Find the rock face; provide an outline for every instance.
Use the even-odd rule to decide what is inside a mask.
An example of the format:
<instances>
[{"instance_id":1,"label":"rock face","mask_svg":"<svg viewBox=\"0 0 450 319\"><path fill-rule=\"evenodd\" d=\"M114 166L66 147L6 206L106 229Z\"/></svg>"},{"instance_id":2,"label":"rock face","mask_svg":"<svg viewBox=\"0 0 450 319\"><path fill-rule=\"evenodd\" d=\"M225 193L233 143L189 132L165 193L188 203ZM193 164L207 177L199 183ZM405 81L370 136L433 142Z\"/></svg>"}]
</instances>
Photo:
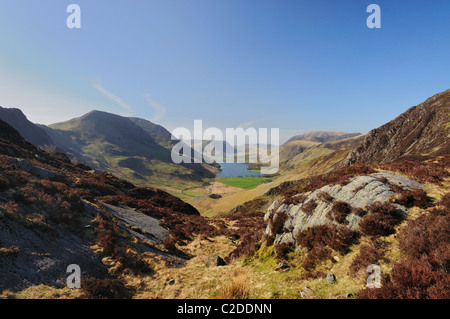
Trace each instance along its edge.
<instances>
[{"instance_id":1,"label":"rock face","mask_svg":"<svg viewBox=\"0 0 450 319\"><path fill-rule=\"evenodd\" d=\"M425 159L449 153L450 149L449 131L450 115L450 89L427 99L425 102L411 108L392 121L368 133L361 145L354 149L342 163L344 165L350 165L355 163L372 164L381 164L401 160L419 158Z\"/></svg>"},{"instance_id":2,"label":"rock face","mask_svg":"<svg viewBox=\"0 0 450 319\"><path fill-rule=\"evenodd\" d=\"M276 234L274 243L277 244L285 243L290 244L296 244L296 235L300 232L310 227L328 224L336 224L336 222L329 219L326 214L331 211L334 201L340 201L348 204L353 208L363 208L375 202L384 202L396 194L391 188L390 184L398 185L405 189L414 188L422 188L421 184L417 182L401 176L385 173L376 173L369 176L358 176L351 178L351 182L345 186L337 185L327 185L314 191L295 195L293 198L301 196L306 196L302 203L289 205L282 203L283 199L279 199L272 203L264 217L266 222L270 220L273 224L283 214L287 215L283 228L285 231L281 234ZM353 230L358 230L358 224L362 216L357 216L352 212L346 216L343 224ZM317 205L313 211L309 214L305 213L305 204L314 201ZM334 200L323 200L320 195L324 193L329 194ZM266 230L266 235L270 236L275 235L271 233L270 222ZM399 210L406 214L406 208L400 205L396 205ZM378 179L382 177L387 179L386 184Z\"/></svg>"}]
</instances>

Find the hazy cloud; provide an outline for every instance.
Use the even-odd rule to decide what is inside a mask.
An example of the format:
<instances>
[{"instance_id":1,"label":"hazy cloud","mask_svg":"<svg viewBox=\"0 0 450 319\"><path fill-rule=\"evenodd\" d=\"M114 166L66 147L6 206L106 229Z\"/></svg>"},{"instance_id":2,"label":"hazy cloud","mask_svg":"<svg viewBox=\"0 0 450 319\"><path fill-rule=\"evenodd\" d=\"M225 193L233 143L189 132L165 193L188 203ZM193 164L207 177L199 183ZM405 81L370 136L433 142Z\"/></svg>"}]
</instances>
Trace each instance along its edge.
<instances>
[{"instance_id":1,"label":"hazy cloud","mask_svg":"<svg viewBox=\"0 0 450 319\"><path fill-rule=\"evenodd\" d=\"M94 88L103 95L114 102L120 106L126 111L130 114L132 112L132 108L130 104L126 103L123 99L116 95L106 90L102 85L100 81L95 81L92 85L93 89Z\"/></svg>"},{"instance_id":2,"label":"hazy cloud","mask_svg":"<svg viewBox=\"0 0 450 319\"><path fill-rule=\"evenodd\" d=\"M164 116L166 112L166 107L161 104L153 100L151 94L147 94L149 93L143 95L148 104L148 105L152 107L154 111L154 114L150 121L155 122L157 122L161 120Z\"/></svg>"},{"instance_id":3,"label":"hazy cloud","mask_svg":"<svg viewBox=\"0 0 450 319\"><path fill-rule=\"evenodd\" d=\"M251 127L255 127L255 124L258 122L260 122L264 120L265 119L261 118L259 119L253 120L246 122L241 123L236 126L244 129L246 129Z\"/></svg>"}]
</instances>

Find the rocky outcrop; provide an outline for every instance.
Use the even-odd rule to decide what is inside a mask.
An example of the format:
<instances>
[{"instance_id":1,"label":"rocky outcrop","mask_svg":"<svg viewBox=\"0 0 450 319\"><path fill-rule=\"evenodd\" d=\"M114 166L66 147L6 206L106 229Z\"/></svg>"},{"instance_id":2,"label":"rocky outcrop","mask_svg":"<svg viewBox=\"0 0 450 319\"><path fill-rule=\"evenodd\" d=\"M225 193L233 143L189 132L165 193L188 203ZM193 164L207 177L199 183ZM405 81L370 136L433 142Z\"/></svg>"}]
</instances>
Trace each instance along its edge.
<instances>
[{"instance_id":1,"label":"rocky outcrop","mask_svg":"<svg viewBox=\"0 0 450 319\"><path fill-rule=\"evenodd\" d=\"M65 176L64 175L45 168L40 167L33 164L27 160L14 158L10 158L11 162L12 162L17 165L17 167L21 170L36 176L42 179L46 179L49 180L57 178L62 178Z\"/></svg>"},{"instance_id":2,"label":"rocky outcrop","mask_svg":"<svg viewBox=\"0 0 450 319\"><path fill-rule=\"evenodd\" d=\"M125 225L127 229L132 235L141 239L146 239L153 243L161 242L165 239L169 238L169 231L165 228L160 225L160 221L157 219L135 211L127 207L121 207L103 203L104 209L113 216L121 221Z\"/></svg>"},{"instance_id":3,"label":"rocky outcrop","mask_svg":"<svg viewBox=\"0 0 450 319\"><path fill-rule=\"evenodd\" d=\"M363 209L370 204L377 202L384 202L390 199L395 193L392 189L392 185L397 185L405 189L418 188L422 188L421 184L402 176L386 173L377 173L367 176L357 176L350 179L350 183L344 186L338 185L327 185L315 191L294 195L293 199L303 197L302 202L297 204L285 204L283 198L281 198L272 203L264 217L265 221L269 222L266 231L266 235L275 237L275 244L287 243L288 244L296 244L296 234L310 227L328 224L338 224L327 216L336 201L347 203L352 208L359 208ZM363 216L355 214L353 211L345 217L343 224L353 230L358 230L358 224ZM283 225L283 232L280 234L272 234L271 224L276 222L278 218L285 218ZM307 212L306 206L311 202L315 202L315 208ZM406 214L407 210L404 206L395 204L400 212ZM329 195L327 199L323 199L323 194Z\"/></svg>"}]
</instances>

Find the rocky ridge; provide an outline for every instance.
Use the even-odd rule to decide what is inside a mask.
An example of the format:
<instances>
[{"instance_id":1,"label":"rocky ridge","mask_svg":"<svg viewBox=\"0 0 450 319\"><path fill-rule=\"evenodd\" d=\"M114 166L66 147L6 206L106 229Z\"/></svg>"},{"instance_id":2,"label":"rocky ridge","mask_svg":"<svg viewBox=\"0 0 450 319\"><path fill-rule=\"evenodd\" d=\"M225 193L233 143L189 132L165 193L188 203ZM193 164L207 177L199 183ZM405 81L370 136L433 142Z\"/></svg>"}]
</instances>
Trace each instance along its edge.
<instances>
[{"instance_id":1,"label":"rocky ridge","mask_svg":"<svg viewBox=\"0 0 450 319\"><path fill-rule=\"evenodd\" d=\"M369 132L362 143L351 152L344 160L341 164L345 165L349 165L357 163L372 164L382 164L396 161L407 160L424 160L449 153L450 149L449 137L450 119L450 89L435 95L419 105L412 107L392 121L380 127Z\"/></svg>"}]
</instances>

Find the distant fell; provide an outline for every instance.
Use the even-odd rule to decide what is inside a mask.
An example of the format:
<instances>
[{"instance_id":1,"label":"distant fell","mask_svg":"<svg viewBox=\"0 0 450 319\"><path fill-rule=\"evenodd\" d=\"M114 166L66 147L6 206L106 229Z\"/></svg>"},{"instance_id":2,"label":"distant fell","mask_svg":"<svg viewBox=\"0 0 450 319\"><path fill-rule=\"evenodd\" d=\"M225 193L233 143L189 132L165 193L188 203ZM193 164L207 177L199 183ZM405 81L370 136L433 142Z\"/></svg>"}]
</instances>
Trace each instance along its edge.
<instances>
[{"instance_id":1,"label":"distant fell","mask_svg":"<svg viewBox=\"0 0 450 319\"><path fill-rule=\"evenodd\" d=\"M152 186L171 190L188 188L201 185L205 180L214 177L214 169L206 164L192 164L180 165L173 163L171 156L171 148L172 142L170 133L163 127L143 119L125 117L101 111L92 111L80 117L48 126L46 130L58 147L65 153L73 157L99 171L108 171L122 178L141 186Z\"/></svg>"},{"instance_id":2,"label":"distant fell","mask_svg":"<svg viewBox=\"0 0 450 319\"><path fill-rule=\"evenodd\" d=\"M100 111L92 111L82 116L68 121L50 125L49 127L53 129L65 131L70 131L76 134L81 138L86 139L103 139L120 145L124 143L128 143L130 139L135 140L140 143L145 143L153 145L157 144L151 136L142 128L129 119L118 115Z\"/></svg>"},{"instance_id":3,"label":"distant fell","mask_svg":"<svg viewBox=\"0 0 450 319\"><path fill-rule=\"evenodd\" d=\"M28 120L21 110L16 108L6 108L0 107L0 120L1 120L7 123L17 130L23 138L24 138L35 145L41 147L49 145L55 145L50 137L42 128Z\"/></svg>"},{"instance_id":4,"label":"distant fell","mask_svg":"<svg viewBox=\"0 0 450 319\"><path fill-rule=\"evenodd\" d=\"M340 140L349 138L361 135L361 133L354 133L338 132L316 131L315 132L305 133L306 134L297 135L289 139L285 144L287 144L293 141L301 140L321 143Z\"/></svg>"}]
</instances>

